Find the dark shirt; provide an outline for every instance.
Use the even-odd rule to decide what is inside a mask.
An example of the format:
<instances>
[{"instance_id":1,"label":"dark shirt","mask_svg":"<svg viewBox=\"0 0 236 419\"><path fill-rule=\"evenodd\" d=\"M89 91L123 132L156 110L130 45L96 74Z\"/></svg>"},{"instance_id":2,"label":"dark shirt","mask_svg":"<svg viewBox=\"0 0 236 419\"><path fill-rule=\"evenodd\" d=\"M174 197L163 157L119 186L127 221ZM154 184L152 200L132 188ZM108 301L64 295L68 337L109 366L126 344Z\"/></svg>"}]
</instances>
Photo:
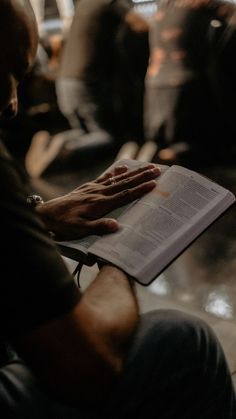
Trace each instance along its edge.
<instances>
[{"instance_id":1,"label":"dark shirt","mask_svg":"<svg viewBox=\"0 0 236 419\"><path fill-rule=\"evenodd\" d=\"M30 208L26 202L26 198L29 192L24 184L23 178L15 163L5 152L1 145L0 150L0 214L1 236L0 252L1 257L0 272L0 335L13 341L15 337L27 332L67 312L75 306L80 297L79 291L49 235L34 210Z\"/></svg>"}]
</instances>

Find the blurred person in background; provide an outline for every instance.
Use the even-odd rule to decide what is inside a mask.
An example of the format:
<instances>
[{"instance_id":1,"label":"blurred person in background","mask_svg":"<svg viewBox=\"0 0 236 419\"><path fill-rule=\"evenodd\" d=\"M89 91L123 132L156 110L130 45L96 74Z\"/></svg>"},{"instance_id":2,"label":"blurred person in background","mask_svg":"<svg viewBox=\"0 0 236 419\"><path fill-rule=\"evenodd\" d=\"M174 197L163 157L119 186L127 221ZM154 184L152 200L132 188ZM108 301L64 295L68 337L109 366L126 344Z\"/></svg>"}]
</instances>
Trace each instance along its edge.
<instances>
[{"instance_id":1,"label":"blurred person in background","mask_svg":"<svg viewBox=\"0 0 236 419\"><path fill-rule=\"evenodd\" d=\"M59 60L60 48L58 44L56 36L54 36L53 43L45 38L39 42L35 63L19 87L18 92L19 99L18 104L18 112L16 118L10 121L6 120L2 121L1 125L2 139L7 147L14 156L24 165L24 161L29 149L32 144L32 139L41 132L53 135L69 128L68 121L59 110L55 88L55 79ZM41 141L41 149L43 145Z\"/></svg>"},{"instance_id":2,"label":"blurred person in background","mask_svg":"<svg viewBox=\"0 0 236 419\"><path fill-rule=\"evenodd\" d=\"M232 162L235 157L235 142L236 134L235 111L236 80L235 76L236 66L236 57L235 53L236 45L236 6L230 2L213 0L209 1L199 0L169 0L157 1L158 9L150 29L150 62L146 78L145 117L146 133L146 139L154 141L159 149L157 161L164 161L168 162L179 161L186 165L219 163Z\"/></svg>"},{"instance_id":3,"label":"blurred person in background","mask_svg":"<svg viewBox=\"0 0 236 419\"><path fill-rule=\"evenodd\" d=\"M147 68L149 55L148 38L148 24L145 19L134 11L131 0L81 0L77 3L73 21L63 49L60 66L56 83L59 108L70 124L71 130L60 133L50 139L50 133L45 132L33 138L32 144L26 159L26 167L29 174L33 177L39 177L53 161L61 159L61 163L70 156L76 156L75 160L80 165L84 155L100 157L103 153L116 151L124 142L131 141L142 144L144 140L143 119L143 109L144 81Z\"/></svg>"},{"instance_id":4,"label":"blurred person in background","mask_svg":"<svg viewBox=\"0 0 236 419\"><path fill-rule=\"evenodd\" d=\"M122 27L133 20L135 26L135 20L136 16L132 10L132 0L97 0L80 0L76 6L75 14L70 31L63 53L57 83L58 100L61 109L68 118L72 128L83 127L88 132L97 132L102 131L103 126L108 127L107 131L114 130L115 114L116 101L119 101L118 91L114 95L113 85L119 75L117 71L119 48L119 40L117 36ZM141 17L136 26L137 28L141 20L140 31L147 31L147 27Z\"/></svg>"},{"instance_id":5,"label":"blurred person in background","mask_svg":"<svg viewBox=\"0 0 236 419\"><path fill-rule=\"evenodd\" d=\"M45 23L44 19L49 18L46 8L50 6L50 2L37 0L36 3L32 0L32 4L36 12L38 26L40 30L40 39L38 47L36 59L34 65L21 84L18 90L19 99L17 117L12 121L3 120L1 126L2 134L2 138L10 151L17 159L23 163L29 148L32 143L32 138L39 133L49 133L53 135L69 128L69 124L58 108L57 99L55 88L55 81L57 74L60 58L61 51L65 34L61 32L61 27L48 29L40 25ZM59 2L61 6L60 10L64 10L64 15L72 17L73 8L69 1ZM42 140L40 149L44 149ZM51 7L53 6L53 2L51 2ZM46 141L46 138L41 139Z\"/></svg>"}]
</instances>

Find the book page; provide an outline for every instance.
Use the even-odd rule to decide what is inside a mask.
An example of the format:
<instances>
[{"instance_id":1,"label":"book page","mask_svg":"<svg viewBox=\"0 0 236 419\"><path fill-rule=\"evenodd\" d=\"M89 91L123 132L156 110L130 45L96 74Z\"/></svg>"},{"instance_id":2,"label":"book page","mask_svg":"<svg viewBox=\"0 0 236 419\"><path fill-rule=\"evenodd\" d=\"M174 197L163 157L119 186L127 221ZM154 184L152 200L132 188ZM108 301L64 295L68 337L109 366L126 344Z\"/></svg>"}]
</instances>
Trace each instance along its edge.
<instances>
[{"instance_id":1,"label":"book page","mask_svg":"<svg viewBox=\"0 0 236 419\"><path fill-rule=\"evenodd\" d=\"M75 260L80 260L84 263L90 265L95 264L95 259L91 257L93 256L88 254L88 249L102 236L95 235L91 235L85 237L81 239L68 241L57 241L56 243L62 255ZM150 163L146 162L142 162L135 160L127 159L123 159L113 163L103 174L114 169L114 167L123 165L127 165L130 170L147 166ZM121 214L126 213L124 212L135 203L131 203L123 206L112 211L105 216L107 218L111 218L118 219ZM161 168L161 173L164 173L170 166L164 165L157 165Z\"/></svg>"},{"instance_id":2,"label":"book page","mask_svg":"<svg viewBox=\"0 0 236 419\"><path fill-rule=\"evenodd\" d=\"M118 218L121 226L119 231L108 236L100 239L90 248L90 252L120 267L143 284L147 284L196 237L235 200L234 195L223 187L192 171L178 166L171 166L157 182L157 186L154 190L137 201L138 202Z\"/></svg>"}]
</instances>

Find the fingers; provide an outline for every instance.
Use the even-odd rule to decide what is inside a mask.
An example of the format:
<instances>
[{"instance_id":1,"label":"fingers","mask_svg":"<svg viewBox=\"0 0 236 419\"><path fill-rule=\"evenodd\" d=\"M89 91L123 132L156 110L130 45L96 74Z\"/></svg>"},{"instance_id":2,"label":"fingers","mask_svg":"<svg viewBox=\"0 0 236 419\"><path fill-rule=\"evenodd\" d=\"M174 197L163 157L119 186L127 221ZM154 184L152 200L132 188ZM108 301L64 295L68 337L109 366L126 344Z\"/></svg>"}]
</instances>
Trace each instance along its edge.
<instances>
[{"instance_id":1,"label":"fingers","mask_svg":"<svg viewBox=\"0 0 236 419\"><path fill-rule=\"evenodd\" d=\"M111 171L107 172L100 176L99 177L95 182L98 183L103 183L103 184L108 186L112 183L110 183L110 178L114 178L116 182L127 179L142 173L148 170L148 169L152 169L157 167L154 163L150 163L143 166L145 167L140 167L136 169L132 170L128 170L128 166L124 165L116 167L113 171Z\"/></svg>"},{"instance_id":2,"label":"fingers","mask_svg":"<svg viewBox=\"0 0 236 419\"><path fill-rule=\"evenodd\" d=\"M108 210L111 211L115 208L117 208L132 202L147 193L154 189L156 186L156 181L154 180L150 180L150 181L143 183L142 184L137 186L130 189L126 189L119 192L114 195L107 196L106 199L106 205Z\"/></svg>"},{"instance_id":3,"label":"fingers","mask_svg":"<svg viewBox=\"0 0 236 419\"><path fill-rule=\"evenodd\" d=\"M128 166L124 165L120 166L118 166L112 171L108 171L97 178L95 182L97 183L101 183L107 180L109 180L109 178L119 175L128 171ZM109 182L108 183L109 185Z\"/></svg>"},{"instance_id":4,"label":"fingers","mask_svg":"<svg viewBox=\"0 0 236 419\"><path fill-rule=\"evenodd\" d=\"M139 168L116 176L112 176L112 177L116 184L117 183L123 180L124 181L127 179L131 179L137 176L147 172L150 170L156 169L158 170L158 174L160 174L160 169L158 169L156 165L151 163L152 164L149 164L144 167ZM110 185L110 182L108 178L104 183L106 185Z\"/></svg>"},{"instance_id":5,"label":"fingers","mask_svg":"<svg viewBox=\"0 0 236 419\"><path fill-rule=\"evenodd\" d=\"M104 195L113 195L122 191L123 190L135 188L135 187L154 179L156 179L160 174L160 169L154 166L154 167L144 170L135 171L133 175L128 177L124 175L117 176L112 178L112 184L104 189L103 191Z\"/></svg>"},{"instance_id":6,"label":"fingers","mask_svg":"<svg viewBox=\"0 0 236 419\"><path fill-rule=\"evenodd\" d=\"M128 166L126 165L121 165L123 166L119 166L115 167L114 172L112 175L112 176L116 176L121 174L124 173L128 172Z\"/></svg>"},{"instance_id":7,"label":"fingers","mask_svg":"<svg viewBox=\"0 0 236 419\"><path fill-rule=\"evenodd\" d=\"M112 233L118 230L119 226L118 222L114 219L104 218L100 218L102 219L92 220L88 220L84 221L84 225L83 226L84 230L86 230L86 235L92 234L99 235L105 234Z\"/></svg>"},{"instance_id":8,"label":"fingers","mask_svg":"<svg viewBox=\"0 0 236 419\"><path fill-rule=\"evenodd\" d=\"M91 220L84 218L79 218L78 221L74 220L73 224L68 224L57 226L56 230L54 227L54 233L57 240L76 240L80 238L85 237L89 235L101 235L115 232L118 230L119 226L118 222L114 219L110 218L105 218L91 219Z\"/></svg>"}]
</instances>

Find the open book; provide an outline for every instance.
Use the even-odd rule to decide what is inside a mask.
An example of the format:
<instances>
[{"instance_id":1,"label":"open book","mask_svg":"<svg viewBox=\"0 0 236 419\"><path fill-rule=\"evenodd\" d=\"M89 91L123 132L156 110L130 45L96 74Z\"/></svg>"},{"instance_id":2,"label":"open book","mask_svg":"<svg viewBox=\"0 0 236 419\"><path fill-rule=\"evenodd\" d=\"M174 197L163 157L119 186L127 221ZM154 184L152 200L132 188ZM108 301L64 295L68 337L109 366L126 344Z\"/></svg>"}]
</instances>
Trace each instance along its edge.
<instances>
[{"instance_id":1,"label":"open book","mask_svg":"<svg viewBox=\"0 0 236 419\"><path fill-rule=\"evenodd\" d=\"M80 240L58 243L62 255L72 258L88 265L93 265L97 260L101 259L109 262L120 268L143 285L147 285L159 275L178 255L228 208L235 202L235 196L228 190L207 178L193 171L176 165L170 167L161 165L161 175L157 180L157 185L152 191L133 203L109 214L119 221L120 229L114 233L102 236L89 236ZM136 161L124 160L115 164L126 164L132 169L137 166L146 164Z\"/></svg>"}]
</instances>

